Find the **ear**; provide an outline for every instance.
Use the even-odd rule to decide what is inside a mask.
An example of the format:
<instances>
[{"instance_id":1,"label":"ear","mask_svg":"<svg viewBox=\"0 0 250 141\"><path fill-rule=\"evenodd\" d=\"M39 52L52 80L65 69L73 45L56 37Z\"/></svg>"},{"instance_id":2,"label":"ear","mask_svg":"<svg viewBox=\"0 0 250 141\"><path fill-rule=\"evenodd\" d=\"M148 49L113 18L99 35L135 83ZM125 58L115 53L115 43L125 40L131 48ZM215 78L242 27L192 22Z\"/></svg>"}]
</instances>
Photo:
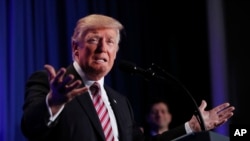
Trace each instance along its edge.
<instances>
[{"instance_id":1,"label":"ear","mask_svg":"<svg viewBox=\"0 0 250 141\"><path fill-rule=\"evenodd\" d=\"M172 119L172 115L173 114L169 113L169 123L171 123Z\"/></svg>"},{"instance_id":2,"label":"ear","mask_svg":"<svg viewBox=\"0 0 250 141\"><path fill-rule=\"evenodd\" d=\"M77 44L74 40L72 43L72 51L75 52L73 51L78 49L78 42Z\"/></svg>"},{"instance_id":3,"label":"ear","mask_svg":"<svg viewBox=\"0 0 250 141\"><path fill-rule=\"evenodd\" d=\"M72 44L72 52L74 56L78 56L79 55L78 48L78 43L74 42Z\"/></svg>"}]
</instances>

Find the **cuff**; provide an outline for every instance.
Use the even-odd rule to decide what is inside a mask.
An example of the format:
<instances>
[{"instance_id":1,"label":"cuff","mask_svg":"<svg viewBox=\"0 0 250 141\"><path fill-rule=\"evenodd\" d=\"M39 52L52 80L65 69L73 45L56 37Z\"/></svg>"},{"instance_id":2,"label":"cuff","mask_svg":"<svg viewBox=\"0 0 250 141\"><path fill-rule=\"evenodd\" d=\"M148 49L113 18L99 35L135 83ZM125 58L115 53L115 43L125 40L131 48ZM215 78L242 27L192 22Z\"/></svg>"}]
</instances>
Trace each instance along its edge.
<instances>
[{"instance_id":1,"label":"cuff","mask_svg":"<svg viewBox=\"0 0 250 141\"><path fill-rule=\"evenodd\" d=\"M46 103L50 116L48 124L47 122L48 127L52 122L54 122L56 118L57 118L64 108L64 105L61 107L57 113L53 115L50 107L48 103L48 95L50 94L47 94L46 99Z\"/></svg>"},{"instance_id":2,"label":"cuff","mask_svg":"<svg viewBox=\"0 0 250 141\"><path fill-rule=\"evenodd\" d=\"M190 127L188 122L186 122L185 125L185 129L187 134L192 133L193 132L191 128Z\"/></svg>"}]
</instances>

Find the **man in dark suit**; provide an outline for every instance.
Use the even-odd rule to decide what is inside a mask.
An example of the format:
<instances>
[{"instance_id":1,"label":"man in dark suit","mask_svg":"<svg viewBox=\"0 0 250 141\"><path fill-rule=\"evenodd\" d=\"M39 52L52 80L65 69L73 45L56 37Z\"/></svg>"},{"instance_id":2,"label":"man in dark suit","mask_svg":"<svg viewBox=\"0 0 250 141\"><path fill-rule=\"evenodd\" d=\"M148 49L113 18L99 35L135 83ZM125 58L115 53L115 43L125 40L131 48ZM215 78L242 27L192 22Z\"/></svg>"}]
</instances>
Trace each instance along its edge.
<instances>
[{"instance_id":1,"label":"man in dark suit","mask_svg":"<svg viewBox=\"0 0 250 141\"><path fill-rule=\"evenodd\" d=\"M108 86L104 84L104 78L109 72L113 66L119 46L120 36L120 32L123 28L122 24L116 20L110 17L96 14L92 14L81 19L77 22L72 39L72 49L73 63L66 68L62 68L57 71L50 65L45 65L45 70L38 71L32 74L26 83L25 102L23 106L22 127L23 134L31 141L137 141L144 140L144 136L135 123L133 117L133 111L127 98L114 90ZM174 138L182 135L186 133L184 125L165 133L161 136L156 136L155 140L170 139L166 137ZM224 121L232 116L233 107L231 110L228 110L223 117L214 116L214 120L208 120L207 124L214 123L219 119ZM199 126L197 121L193 119L193 124L190 124L192 131L199 131ZM214 125L210 129L216 127Z\"/></svg>"}]
</instances>

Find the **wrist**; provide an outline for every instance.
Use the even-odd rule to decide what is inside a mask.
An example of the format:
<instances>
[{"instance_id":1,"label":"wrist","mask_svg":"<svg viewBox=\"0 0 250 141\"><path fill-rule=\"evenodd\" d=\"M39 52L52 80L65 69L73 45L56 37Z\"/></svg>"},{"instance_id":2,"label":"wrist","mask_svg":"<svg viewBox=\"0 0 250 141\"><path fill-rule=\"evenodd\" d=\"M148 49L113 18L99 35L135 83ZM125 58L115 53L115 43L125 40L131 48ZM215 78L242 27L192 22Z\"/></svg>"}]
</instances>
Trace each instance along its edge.
<instances>
[{"instance_id":1,"label":"wrist","mask_svg":"<svg viewBox=\"0 0 250 141\"><path fill-rule=\"evenodd\" d=\"M50 93L49 91L48 96L48 106L50 107L52 114L53 115L59 111L60 109L65 103L57 102L59 101L54 100L52 96L53 96L51 91Z\"/></svg>"},{"instance_id":2,"label":"wrist","mask_svg":"<svg viewBox=\"0 0 250 141\"><path fill-rule=\"evenodd\" d=\"M192 116L191 120L188 122L189 126L193 132L197 132L201 131L201 128L199 123L195 116Z\"/></svg>"}]
</instances>

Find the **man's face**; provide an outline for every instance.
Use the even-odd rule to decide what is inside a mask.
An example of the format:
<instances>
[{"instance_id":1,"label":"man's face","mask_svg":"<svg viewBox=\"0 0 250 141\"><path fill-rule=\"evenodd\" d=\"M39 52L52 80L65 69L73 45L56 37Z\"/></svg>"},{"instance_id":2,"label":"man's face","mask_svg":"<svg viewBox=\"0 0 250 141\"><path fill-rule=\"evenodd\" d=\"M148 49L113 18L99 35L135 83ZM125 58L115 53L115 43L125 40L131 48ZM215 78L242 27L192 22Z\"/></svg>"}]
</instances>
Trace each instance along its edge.
<instances>
[{"instance_id":1,"label":"man's face","mask_svg":"<svg viewBox=\"0 0 250 141\"><path fill-rule=\"evenodd\" d=\"M169 128L169 125L171 121L172 117L170 113L169 112L167 105L162 102L158 103L157 103L152 106L151 109L149 116L149 120L148 118L150 124L155 128Z\"/></svg>"},{"instance_id":2,"label":"man's face","mask_svg":"<svg viewBox=\"0 0 250 141\"><path fill-rule=\"evenodd\" d=\"M118 31L114 29L104 28L102 29L88 30L86 34L84 36L81 42L78 46L78 47L74 49L74 53L75 59L79 64L82 69L86 74L89 79L96 80L97 80L106 75L111 69L114 63L118 49Z\"/></svg>"}]
</instances>

